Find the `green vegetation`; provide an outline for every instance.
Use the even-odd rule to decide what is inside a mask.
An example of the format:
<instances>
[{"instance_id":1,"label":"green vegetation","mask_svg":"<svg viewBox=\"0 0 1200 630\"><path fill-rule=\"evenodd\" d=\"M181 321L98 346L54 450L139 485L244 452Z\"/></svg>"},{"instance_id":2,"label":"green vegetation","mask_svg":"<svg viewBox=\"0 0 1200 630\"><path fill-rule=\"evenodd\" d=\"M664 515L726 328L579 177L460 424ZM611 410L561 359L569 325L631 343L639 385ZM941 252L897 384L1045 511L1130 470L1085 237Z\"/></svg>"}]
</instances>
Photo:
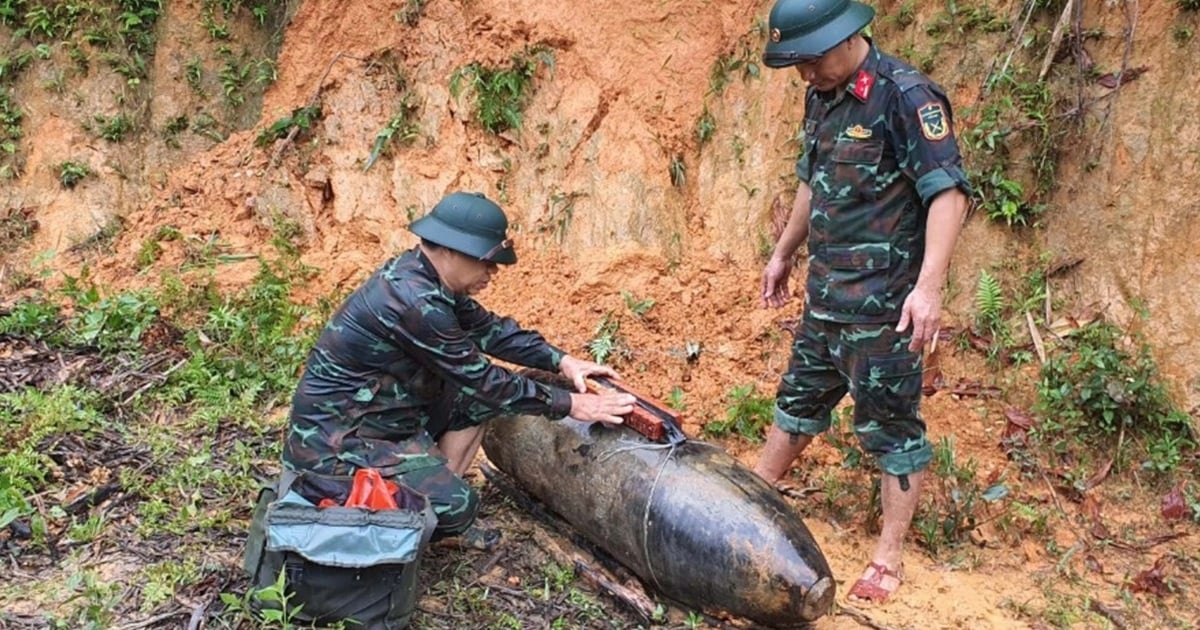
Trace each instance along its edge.
<instances>
[{"instance_id":1,"label":"green vegetation","mask_svg":"<svg viewBox=\"0 0 1200 630\"><path fill-rule=\"evenodd\" d=\"M92 174L91 169L85 164L67 160L59 164L56 167L59 172L59 179L62 186L69 189L73 189L82 179Z\"/></svg>"},{"instance_id":2,"label":"green vegetation","mask_svg":"<svg viewBox=\"0 0 1200 630\"><path fill-rule=\"evenodd\" d=\"M312 130L313 124L323 118L323 113L319 104L312 106L307 106L294 109L291 114L277 120L264 130L256 137L255 144L261 148L269 147L276 140L286 138L295 130L298 136Z\"/></svg>"},{"instance_id":3,"label":"green vegetation","mask_svg":"<svg viewBox=\"0 0 1200 630\"><path fill-rule=\"evenodd\" d=\"M740 436L754 443L762 442L765 429L773 422L775 403L774 397L759 395L753 383L734 387L728 393L729 406L724 420L709 421L703 428L705 434L714 437L725 437L732 434Z\"/></svg>"},{"instance_id":4,"label":"green vegetation","mask_svg":"<svg viewBox=\"0 0 1200 630\"><path fill-rule=\"evenodd\" d=\"M632 293L625 291L621 291L621 296L627 307L636 317L643 317L655 304L655 300L651 298L641 299L637 299Z\"/></svg>"},{"instance_id":5,"label":"green vegetation","mask_svg":"<svg viewBox=\"0 0 1200 630\"><path fill-rule=\"evenodd\" d=\"M674 386L669 393L665 402L671 408L678 411L686 411L687 407L685 400L685 392L678 386Z\"/></svg>"},{"instance_id":6,"label":"green vegetation","mask_svg":"<svg viewBox=\"0 0 1200 630\"><path fill-rule=\"evenodd\" d=\"M626 352L624 345L619 335L621 321L610 312L603 317L596 329L594 336L587 344L587 348L594 361L601 364L605 364L615 356L620 356Z\"/></svg>"},{"instance_id":7,"label":"green vegetation","mask_svg":"<svg viewBox=\"0 0 1200 630\"><path fill-rule=\"evenodd\" d=\"M1064 346L1043 366L1039 383L1037 411L1041 419L1035 433L1050 451L1087 459L1091 453L1102 452L1115 441L1116 469L1129 468L1130 457L1139 462L1142 468L1166 473L1180 466L1185 452L1196 445L1187 414L1175 408L1159 378L1156 364L1147 346L1128 348L1132 344L1118 328L1106 323L1092 323L1065 341Z\"/></svg>"},{"instance_id":8,"label":"green vegetation","mask_svg":"<svg viewBox=\"0 0 1200 630\"><path fill-rule=\"evenodd\" d=\"M696 132L697 140L700 145L706 144L712 137L716 129L716 124L715 119L712 115L706 105L696 124Z\"/></svg>"},{"instance_id":9,"label":"green vegetation","mask_svg":"<svg viewBox=\"0 0 1200 630\"><path fill-rule=\"evenodd\" d=\"M420 128L415 119L418 114L418 108L415 97L407 88L407 82L401 78L398 82L400 86L401 94L396 112L389 120L382 130L377 134L371 151L364 167L364 171L369 170L379 157L389 155L395 145L411 145L420 135Z\"/></svg>"},{"instance_id":10,"label":"green vegetation","mask_svg":"<svg viewBox=\"0 0 1200 630\"><path fill-rule=\"evenodd\" d=\"M757 26L749 32L740 37L735 46L735 50L726 54L719 56L710 69L709 76L709 94L719 97L740 71L743 81L761 78L761 72L758 62L761 54L759 50L761 35Z\"/></svg>"},{"instance_id":11,"label":"green vegetation","mask_svg":"<svg viewBox=\"0 0 1200 630\"><path fill-rule=\"evenodd\" d=\"M1176 0L1176 3L1182 11L1200 11L1200 0Z\"/></svg>"},{"instance_id":12,"label":"green vegetation","mask_svg":"<svg viewBox=\"0 0 1200 630\"><path fill-rule=\"evenodd\" d=\"M135 129L133 119L127 114L122 112L112 116L94 115L93 119L95 124L91 129L98 137L113 143L118 143L126 139L127 135Z\"/></svg>"},{"instance_id":13,"label":"green vegetation","mask_svg":"<svg viewBox=\"0 0 1200 630\"><path fill-rule=\"evenodd\" d=\"M934 554L967 541L970 533L981 523L982 502L997 502L1008 496L1009 491L1006 485L996 483L986 489L981 489L977 476L977 465L971 457L960 463L955 453L953 437L942 437L934 446L933 461L930 469L932 475L927 476L927 490L921 511L914 517L913 526L919 537L919 542Z\"/></svg>"},{"instance_id":14,"label":"green vegetation","mask_svg":"<svg viewBox=\"0 0 1200 630\"><path fill-rule=\"evenodd\" d=\"M22 136L21 122L25 114L16 103L10 90L0 84L0 180L14 179L20 175L21 167L17 154L18 144Z\"/></svg>"},{"instance_id":15,"label":"green vegetation","mask_svg":"<svg viewBox=\"0 0 1200 630\"><path fill-rule=\"evenodd\" d=\"M587 194L575 191L567 193L555 190L550 196L549 213L546 217L538 222L538 231L543 232L552 232L555 242L560 244L564 243L574 216L576 201Z\"/></svg>"},{"instance_id":16,"label":"green vegetation","mask_svg":"<svg viewBox=\"0 0 1200 630\"><path fill-rule=\"evenodd\" d=\"M975 306L976 310L975 325L978 332L991 338L991 346L989 352L989 359L996 359L1012 339L1005 319L1007 306L1000 281L986 270L981 270L975 294Z\"/></svg>"},{"instance_id":17,"label":"green vegetation","mask_svg":"<svg viewBox=\"0 0 1200 630\"><path fill-rule=\"evenodd\" d=\"M508 68L495 68L476 63L460 68L453 73L450 80L450 89L453 96L458 98L466 85L474 94L476 120L490 133L499 134L507 130L520 130L522 123L523 111L532 92L534 79L539 63L553 68L554 58L551 50L541 46L535 46L511 57Z\"/></svg>"}]
</instances>

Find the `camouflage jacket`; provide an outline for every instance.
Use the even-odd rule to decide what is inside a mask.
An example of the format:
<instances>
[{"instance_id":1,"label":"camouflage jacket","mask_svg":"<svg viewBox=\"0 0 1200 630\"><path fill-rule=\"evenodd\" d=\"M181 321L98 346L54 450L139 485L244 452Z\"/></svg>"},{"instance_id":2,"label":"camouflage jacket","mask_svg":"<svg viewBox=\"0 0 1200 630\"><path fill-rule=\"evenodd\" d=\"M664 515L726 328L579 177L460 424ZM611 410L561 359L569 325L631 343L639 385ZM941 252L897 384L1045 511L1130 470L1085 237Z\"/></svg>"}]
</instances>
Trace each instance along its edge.
<instances>
[{"instance_id":1,"label":"camouflage jacket","mask_svg":"<svg viewBox=\"0 0 1200 630\"><path fill-rule=\"evenodd\" d=\"M472 399L498 409L561 418L570 411L570 393L533 381L488 361L487 354L518 365L556 371L564 352L548 343L539 333L523 329L512 319L495 316L471 298L452 294L441 282L429 259L416 248L386 262L346 300L328 323L308 357L305 369L294 396L283 460L292 468L331 474L346 474L356 467L377 467L392 475L442 462L429 453L434 441L423 429L430 420L430 410L448 387L455 388Z\"/></svg>"},{"instance_id":2,"label":"camouflage jacket","mask_svg":"<svg viewBox=\"0 0 1200 630\"><path fill-rule=\"evenodd\" d=\"M879 52L872 42L868 56L845 89L825 94L808 87L804 125L805 150L797 164L797 176L812 189L806 307L814 318L845 323L878 323L898 321L904 299L915 285L924 256L926 218L931 200L943 191L957 187L970 194L952 127L952 112L946 96L936 84L903 61Z\"/></svg>"}]
</instances>

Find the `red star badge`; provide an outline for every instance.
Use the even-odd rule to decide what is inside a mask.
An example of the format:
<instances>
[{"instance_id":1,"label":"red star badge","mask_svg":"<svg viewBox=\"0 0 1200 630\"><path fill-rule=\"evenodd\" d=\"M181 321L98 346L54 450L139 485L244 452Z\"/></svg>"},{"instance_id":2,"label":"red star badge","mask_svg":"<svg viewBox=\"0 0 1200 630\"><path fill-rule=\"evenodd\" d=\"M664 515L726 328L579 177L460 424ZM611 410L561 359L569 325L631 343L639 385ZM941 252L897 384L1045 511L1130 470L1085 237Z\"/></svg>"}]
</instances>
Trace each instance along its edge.
<instances>
[{"instance_id":1,"label":"red star badge","mask_svg":"<svg viewBox=\"0 0 1200 630\"><path fill-rule=\"evenodd\" d=\"M859 100L866 101L873 86L875 80L873 75L864 70L860 70L856 76L852 92Z\"/></svg>"}]
</instances>

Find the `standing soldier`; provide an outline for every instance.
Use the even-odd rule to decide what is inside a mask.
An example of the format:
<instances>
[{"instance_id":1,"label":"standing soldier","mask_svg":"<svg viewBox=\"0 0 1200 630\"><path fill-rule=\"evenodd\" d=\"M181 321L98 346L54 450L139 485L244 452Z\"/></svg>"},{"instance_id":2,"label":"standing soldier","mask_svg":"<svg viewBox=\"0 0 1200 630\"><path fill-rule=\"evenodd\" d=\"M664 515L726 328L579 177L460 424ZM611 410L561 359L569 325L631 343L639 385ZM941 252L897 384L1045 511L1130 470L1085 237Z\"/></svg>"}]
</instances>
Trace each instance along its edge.
<instances>
[{"instance_id":1,"label":"standing soldier","mask_svg":"<svg viewBox=\"0 0 1200 630\"><path fill-rule=\"evenodd\" d=\"M470 296L484 289L501 264L514 264L517 258L506 232L508 220L500 207L482 195L458 192L449 195L409 228L422 239L418 246L387 261L345 301L325 328L309 356L294 398L283 458L289 469L327 475L350 475L360 468L374 468L428 497L439 519L433 539L459 535L468 546L485 548L494 543L499 533L471 527L478 508L477 492L461 479L479 449L486 419L505 412L617 423L632 410L634 398L626 394L593 395L584 393L586 376L617 376L610 368L572 357L513 320L490 313ZM489 361L489 355L522 366L560 372L574 383L579 392L569 392L532 380Z\"/></svg>"},{"instance_id":2,"label":"standing soldier","mask_svg":"<svg viewBox=\"0 0 1200 630\"><path fill-rule=\"evenodd\" d=\"M794 66L808 85L805 102L804 151L796 166L799 184L790 218L762 275L763 304L778 308L788 301L788 281L797 249L807 241L808 271L803 319L796 334L790 364L778 387L775 421L755 469L767 481L777 483L816 435L828 429L835 407L848 391L855 401L853 427L865 451L875 455L882 474L883 529L866 570L849 592L852 599L884 601L901 586L902 544L916 507L931 452L920 413L922 349L938 332L946 271L966 212L969 189L953 132L950 105L941 89L911 66L878 50L872 40L859 32L873 19L874 9L854 0L777 0L771 11L764 63L773 69Z\"/></svg>"}]
</instances>

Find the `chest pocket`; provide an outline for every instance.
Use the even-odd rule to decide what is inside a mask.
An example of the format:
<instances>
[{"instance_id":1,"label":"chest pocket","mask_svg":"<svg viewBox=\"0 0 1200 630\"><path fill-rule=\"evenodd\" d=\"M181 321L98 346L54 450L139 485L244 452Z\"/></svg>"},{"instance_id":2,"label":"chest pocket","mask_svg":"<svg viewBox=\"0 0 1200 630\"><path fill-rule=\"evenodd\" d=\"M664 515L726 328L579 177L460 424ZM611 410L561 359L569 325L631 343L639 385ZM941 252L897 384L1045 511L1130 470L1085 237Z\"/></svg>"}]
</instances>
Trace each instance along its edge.
<instances>
[{"instance_id":1,"label":"chest pocket","mask_svg":"<svg viewBox=\"0 0 1200 630\"><path fill-rule=\"evenodd\" d=\"M873 200L878 197L877 178L885 147L881 141L838 140L832 150L832 159L835 165L834 174L835 184L838 189L850 188L846 196L857 196L862 199Z\"/></svg>"}]
</instances>

